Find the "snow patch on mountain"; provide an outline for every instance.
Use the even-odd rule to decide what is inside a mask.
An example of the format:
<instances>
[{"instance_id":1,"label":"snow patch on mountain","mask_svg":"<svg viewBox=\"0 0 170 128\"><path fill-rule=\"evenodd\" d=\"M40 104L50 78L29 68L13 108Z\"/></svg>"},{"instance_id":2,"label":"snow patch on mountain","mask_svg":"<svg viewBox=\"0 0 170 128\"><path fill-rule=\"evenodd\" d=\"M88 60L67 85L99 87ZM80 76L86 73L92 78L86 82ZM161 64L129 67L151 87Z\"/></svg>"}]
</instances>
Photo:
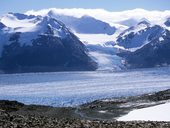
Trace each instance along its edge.
<instances>
[{"instance_id":1,"label":"snow patch on mountain","mask_svg":"<svg viewBox=\"0 0 170 128\"><path fill-rule=\"evenodd\" d=\"M112 35L102 34L83 34L75 33L75 35L77 35L81 41L85 43L86 44L103 44L107 42L113 42L116 38L117 35L116 34Z\"/></svg>"},{"instance_id":2,"label":"snow patch on mountain","mask_svg":"<svg viewBox=\"0 0 170 128\"><path fill-rule=\"evenodd\" d=\"M167 104L163 104L151 107L140 109L134 110L129 113L126 115L117 119L120 121L140 121L138 120L147 121L170 121L170 115L166 113L169 113L170 112L169 107L170 109L170 103L165 103Z\"/></svg>"},{"instance_id":3,"label":"snow patch on mountain","mask_svg":"<svg viewBox=\"0 0 170 128\"><path fill-rule=\"evenodd\" d=\"M6 14L0 18L0 21L7 26L12 28L23 27L29 27L27 28L32 27L36 24L31 21L35 20L35 18L31 19L21 19L23 20L19 19L17 18L19 17L17 17L11 13L7 13L9 14Z\"/></svg>"},{"instance_id":4,"label":"snow patch on mountain","mask_svg":"<svg viewBox=\"0 0 170 128\"><path fill-rule=\"evenodd\" d=\"M32 40L37 38L39 35L44 34L48 31L49 27L50 28L52 32L53 30L54 36L61 38L65 38L68 33L67 31L68 31L64 24L60 22L55 19L51 18L47 16L46 17L42 17L38 16L38 17L33 16L28 19L26 19L19 17L19 18L15 16L20 16L17 12L17 15L15 14L9 13L1 18L1 22L5 25L8 26L9 30L3 31L7 34L21 33L20 34L19 42L23 45L25 44L30 45L32 44ZM31 22L33 21L38 18L39 19L35 21L37 22ZM24 16L27 18L25 15ZM4 37L4 32L3 35Z\"/></svg>"},{"instance_id":5,"label":"snow patch on mountain","mask_svg":"<svg viewBox=\"0 0 170 128\"><path fill-rule=\"evenodd\" d=\"M163 37L159 37L159 41L161 42L165 40L164 39Z\"/></svg>"},{"instance_id":6,"label":"snow patch on mountain","mask_svg":"<svg viewBox=\"0 0 170 128\"><path fill-rule=\"evenodd\" d=\"M144 21L142 22L141 22L136 25L131 27L126 30L121 34L119 35L123 37L124 37L131 33L140 33L138 32L144 30L150 26L150 24Z\"/></svg>"}]
</instances>

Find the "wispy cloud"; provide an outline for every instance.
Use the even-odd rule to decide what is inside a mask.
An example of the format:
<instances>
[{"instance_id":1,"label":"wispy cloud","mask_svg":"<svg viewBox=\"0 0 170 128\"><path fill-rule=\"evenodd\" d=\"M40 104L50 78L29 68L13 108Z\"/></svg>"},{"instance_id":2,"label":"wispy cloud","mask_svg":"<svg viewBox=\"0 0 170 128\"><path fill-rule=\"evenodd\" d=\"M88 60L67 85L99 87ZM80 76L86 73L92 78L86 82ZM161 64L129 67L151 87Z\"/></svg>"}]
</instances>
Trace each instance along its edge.
<instances>
[{"instance_id":1,"label":"wispy cloud","mask_svg":"<svg viewBox=\"0 0 170 128\"><path fill-rule=\"evenodd\" d=\"M110 12L103 9L86 9L78 8L68 9L50 8L51 9L35 10L31 10L26 12L26 14L41 15L45 15L49 13L47 12L51 12L50 11L57 15L64 15L77 17L81 17L85 15L91 16L97 19L99 19L107 22L112 24L113 23L114 23L129 19L141 20L141 19L145 18L152 22L156 22L157 23L165 19L165 18L170 17L170 10L162 11L156 11L158 10L150 11L142 9L137 9L124 11L118 12Z\"/></svg>"}]
</instances>

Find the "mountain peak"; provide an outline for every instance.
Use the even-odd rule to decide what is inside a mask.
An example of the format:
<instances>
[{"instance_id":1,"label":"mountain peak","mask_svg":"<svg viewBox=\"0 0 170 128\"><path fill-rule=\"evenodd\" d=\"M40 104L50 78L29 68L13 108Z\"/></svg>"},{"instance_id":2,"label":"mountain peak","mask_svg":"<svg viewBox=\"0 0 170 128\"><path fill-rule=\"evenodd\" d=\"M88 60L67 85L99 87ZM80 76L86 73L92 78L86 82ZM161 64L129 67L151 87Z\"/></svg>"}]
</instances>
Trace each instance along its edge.
<instances>
[{"instance_id":1,"label":"mountain peak","mask_svg":"<svg viewBox=\"0 0 170 128\"><path fill-rule=\"evenodd\" d=\"M149 27L151 25L150 22L149 22L145 20L144 20L140 22L136 25L145 25Z\"/></svg>"},{"instance_id":2,"label":"mountain peak","mask_svg":"<svg viewBox=\"0 0 170 128\"><path fill-rule=\"evenodd\" d=\"M40 25L46 24L44 25L51 24L49 25L53 26L58 29L62 27L60 26L65 26L63 23L57 20L56 19L49 16L44 16L46 17L41 17L41 19L42 19L40 23L37 24Z\"/></svg>"},{"instance_id":3,"label":"mountain peak","mask_svg":"<svg viewBox=\"0 0 170 128\"><path fill-rule=\"evenodd\" d=\"M166 30L162 27L158 25L150 26L150 24L149 24L145 21L143 22L142 22L137 25L130 28L126 30L121 34L118 37L117 41L119 44L119 45L124 47L128 49L132 49L133 48L137 49L142 47L150 42L156 38L161 36L164 32Z\"/></svg>"},{"instance_id":4,"label":"mountain peak","mask_svg":"<svg viewBox=\"0 0 170 128\"><path fill-rule=\"evenodd\" d=\"M51 17L52 17L57 14L55 12L52 8L51 10L48 10L50 11L46 14Z\"/></svg>"}]
</instances>

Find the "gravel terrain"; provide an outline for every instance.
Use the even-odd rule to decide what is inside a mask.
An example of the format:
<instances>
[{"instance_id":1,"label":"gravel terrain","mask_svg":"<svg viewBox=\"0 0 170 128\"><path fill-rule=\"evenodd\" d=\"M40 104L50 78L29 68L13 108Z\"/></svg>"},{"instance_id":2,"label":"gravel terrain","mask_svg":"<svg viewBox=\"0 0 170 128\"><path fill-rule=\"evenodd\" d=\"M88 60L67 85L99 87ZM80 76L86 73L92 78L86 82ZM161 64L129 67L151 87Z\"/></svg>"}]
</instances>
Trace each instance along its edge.
<instances>
[{"instance_id":1,"label":"gravel terrain","mask_svg":"<svg viewBox=\"0 0 170 128\"><path fill-rule=\"evenodd\" d=\"M159 122L147 121L149 122L143 121L132 121L128 122L116 121L116 118L126 114L134 109L143 108L160 104L166 103L170 98L170 90L166 90L152 94L148 94L140 96L135 97L131 97L116 99L105 99L100 101L96 101L73 108L57 108L48 106L30 105L25 105L16 101L12 101L0 100L0 128L170 128L170 122Z\"/></svg>"}]
</instances>

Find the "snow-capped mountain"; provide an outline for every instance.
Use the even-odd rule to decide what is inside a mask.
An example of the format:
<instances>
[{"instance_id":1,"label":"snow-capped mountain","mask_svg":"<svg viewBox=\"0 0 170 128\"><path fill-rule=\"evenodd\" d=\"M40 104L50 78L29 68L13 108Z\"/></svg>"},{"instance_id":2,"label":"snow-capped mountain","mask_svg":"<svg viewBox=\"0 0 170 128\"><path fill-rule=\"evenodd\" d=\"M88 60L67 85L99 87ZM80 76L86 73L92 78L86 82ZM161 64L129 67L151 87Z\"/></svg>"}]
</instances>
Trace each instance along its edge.
<instances>
[{"instance_id":1,"label":"snow-capped mountain","mask_svg":"<svg viewBox=\"0 0 170 128\"><path fill-rule=\"evenodd\" d=\"M14 72L45 71L71 70L92 70L96 69L97 65L87 54L87 50L82 42L71 32L69 30L64 24L57 20L48 16L42 17L28 16L20 14L14 14L10 13L5 16L1 18L1 27L0 32L1 48L0 69L11 72L14 71Z\"/></svg>"},{"instance_id":2,"label":"snow-capped mountain","mask_svg":"<svg viewBox=\"0 0 170 128\"><path fill-rule=\"evenodd\" d=\"M118 36L117 42L120 46L124 46L123 47L128 49L135 48L139 48L145 45L154 39L160 36L165 30L166 29L158 25L152 25L149 23L145 21L143 21L139 23L135 26L129 28L122 33Z\"/></svg>"},{"instance_id":3,"label":"snow-capped mountain","mask_svg":"<svg viewBox=\"0 0 170 128\"><path fill-rule=\"evenodd\" d=\"M160 26L161 25L155 25L146 21L143 21L134 26L131 27L126 30L119 35L117 41L118 45L123 47L127 50L125 50L117 54L125 59L125 67L130 68L144 68L160 66L168 66L170 63L169 55L170 53L170 48L169 50L170 44L170 32L167 27L164 27L164 25Z\"/></svg>"},{"instance_id":4,"label":"snow-capped mountain","mask_svg":"<svg viewBox=\"0 0 170 128\"><path fill-rule=\"evenodd\" d=\"M156 37L147 44L141 48L135 51L136 52L131 52L121 53L124 58L126 58L126 66L129 68L144 68L153 67L162 66L166 66L170 65L170 31L166 30L164 32L157 37Z\"/></svg>"},{"instance_id":5,"label":"snow-capped mountain","mask_svg":"<svg viewBox=\"0 0 170 128\"><path fill-rule=\"evenodd\" d=\"M98 20L92 17L86 15L79 18L78 18L71 16L61 15L55 14L55 12L51 10L47 15L51 17L55 18L61 21L62 22L73 31L80 34L104 34L113 35L115 33L116 29L115 27L111 27L109 24L100 20Z\"/></svg>"},{"instance_id":6,"label":"snow-capped mountain","mask_svg":"<svg viewBox=\"0 0 170 128\"><path fill-rule=\"evenodd\" d=\"M72 70L76 69L89 70L95 70L98 64L98 70L106 70L120 69L128 67L150 67L145 64L142 66L135 66L136 61L130 61L139 54L143 55L141 58L145 58L143 54L154 50L150 50L154 47L150 48L146 47L151 47L154 41L159 42L164 41L164 37L168 43L168 34L164 34L169 32L169 23L170 11L147 11L142 9L138 9L120 12L110 12L99 9L95 10L91 9L44 9L46 10L34 11L29 11L24 14L16 13L10 13L0 16L0 52L1 62L0 66L4 68L11 67L12 69L16 68L22 70L23 68L27 70L37 69L40 70L44 67L52 67L51 70L55 67L56 70ZM161 65L165 62L169 63L167 58L163 58L167 61L162 61L157 65ZM158 54L149 54L154 57ZM140 60L146 63L145 59ZM154 61L153 67L157 64ZM29 65L33 69L28 69ZM157 46L162 48L162 45ZM25 60L26 57L28 61ZM140 62L137 58L136 60Z\"/></svg>"}]
</instances>

